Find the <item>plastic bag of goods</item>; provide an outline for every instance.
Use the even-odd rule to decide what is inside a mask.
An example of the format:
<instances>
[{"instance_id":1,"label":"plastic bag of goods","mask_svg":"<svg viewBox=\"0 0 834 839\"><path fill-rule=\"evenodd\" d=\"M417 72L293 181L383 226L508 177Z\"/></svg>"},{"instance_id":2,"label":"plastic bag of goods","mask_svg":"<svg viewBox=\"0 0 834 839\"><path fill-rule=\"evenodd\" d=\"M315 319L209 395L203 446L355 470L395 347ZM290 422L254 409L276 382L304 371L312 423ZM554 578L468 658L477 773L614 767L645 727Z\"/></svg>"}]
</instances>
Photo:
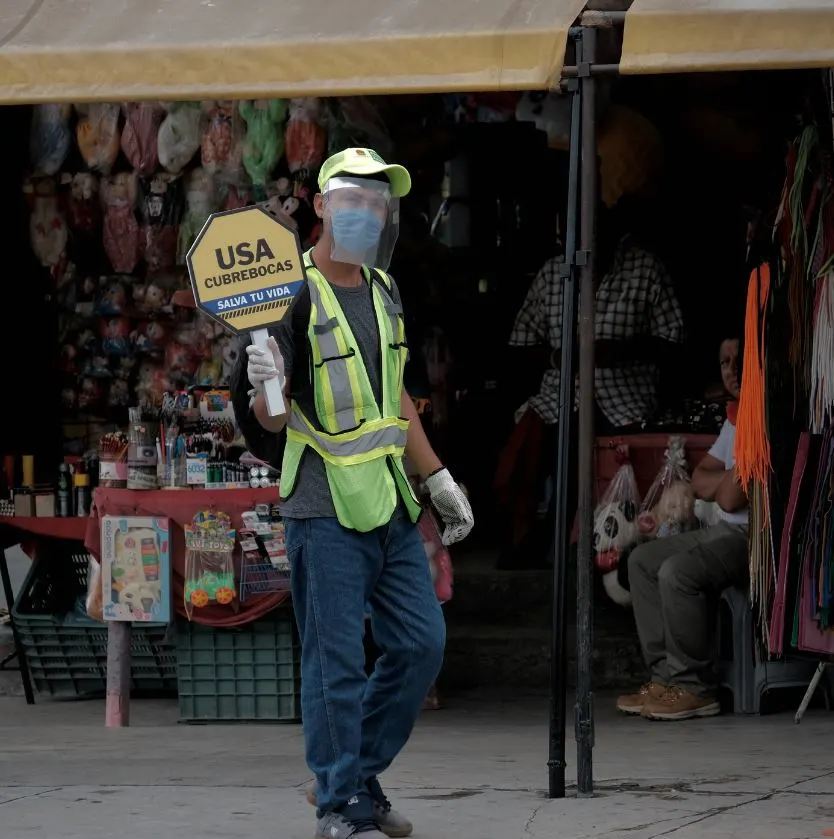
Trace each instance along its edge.
<instances>
[{"instance_id":1,"label":"plastic bag of goods","mask_svg":"<svg viewBox=\"0 0 834 839\"><path fill-rule=\"evenodd\" d=\"M619 448L617 452L618 470L605 492L594 513L594 543L595 565L602 574L606 590L614 601L627 606L630 599L627 591L621 587L618 581L618 567L627 561L628 554L640 537L637 521L640 501L635 472L628 458L627 448Z\"/></svg>"},{"instance_id":2,"label":"plastic bag of goods","mask_svg":"<svg viewBox=\"0 0 834 839\"><path fill-rule=\"evenodd\" d=\"M191 524L184 527L186 547L184 603L186 613L190 621L195 611L211 605L229 606L237 609L238 600L233 557L236 533L232 528L230 517L225 513L211 510L196 513Z\"/></svg>"},{"instance_id":3,"label":"plastic bag of goods","mask_svg":"<svg viewBox=\"0 0 834 839\"><path fill-rule=\"evenodd\" d=\"M661 538L677 535L697 527L697 520L695 516L695 499L686 458L684 438L672 435L669 439L664 455L663 463L642 504L638 518L638 526L641 536L648 538Z\"/></svg>"}]
</instances>

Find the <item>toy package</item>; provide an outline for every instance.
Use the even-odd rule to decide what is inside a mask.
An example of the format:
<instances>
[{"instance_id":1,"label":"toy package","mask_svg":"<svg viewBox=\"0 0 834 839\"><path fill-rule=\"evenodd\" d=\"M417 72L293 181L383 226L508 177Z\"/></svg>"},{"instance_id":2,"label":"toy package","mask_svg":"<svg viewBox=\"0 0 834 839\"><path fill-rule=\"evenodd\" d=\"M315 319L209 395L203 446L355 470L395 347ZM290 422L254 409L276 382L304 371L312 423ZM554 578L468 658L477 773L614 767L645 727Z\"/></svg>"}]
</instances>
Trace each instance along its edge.
<instances>
[{"instance_id":1,"label":"toy package","mask_svg":"<svg viewBox=\"0 0 834 839\"><path fill-rule=\"evenodd\" d=\"M172 614L170 536L169 520L165 518L130 516L104 516L102 520L101 539L101 571L104 620L139 622L169 622Z\"/></svg>"},{"instance_id":2,"label":"toy package","mask_svg":"<svg viewBox=\"0 0 834 839\"><path fill-rule=\"evenodd\" d=\"M594 513L594 541L595 565L602 574L606 590L614 601L626 606L630 601L629 593L620 587L618 580L618 567L625 561L630 550L639 540L637 517L640 499L635 474L625 447L617 449L617 461L620 467L605 492Z\"/></svg>"},{"instance_id":3,"label":"toy package","mask_svg":"<svg viewBox=\"0 0 834 839\"><path fill-rule=\"evenodd\" d=\"M185 527L186 553L184 603L187 616L191 620L194 610L213 604L238 606L233 557L236 535L227 513L210 510L197 513L190 524Z\"/></svg>"},{"instance_id":4,"label":"toy package","mask_svg":"<svg viewBox=\"0 0 834 839\"><path fill-rule=\"evenodd\" d=\"M639 530L642 536L650 538L662 538L680 534L689 530L696 526L694 493L691 486L683 437L671 436L664 454L664 462L644 500L638 519Z\"/></svg>"}]
</instances>

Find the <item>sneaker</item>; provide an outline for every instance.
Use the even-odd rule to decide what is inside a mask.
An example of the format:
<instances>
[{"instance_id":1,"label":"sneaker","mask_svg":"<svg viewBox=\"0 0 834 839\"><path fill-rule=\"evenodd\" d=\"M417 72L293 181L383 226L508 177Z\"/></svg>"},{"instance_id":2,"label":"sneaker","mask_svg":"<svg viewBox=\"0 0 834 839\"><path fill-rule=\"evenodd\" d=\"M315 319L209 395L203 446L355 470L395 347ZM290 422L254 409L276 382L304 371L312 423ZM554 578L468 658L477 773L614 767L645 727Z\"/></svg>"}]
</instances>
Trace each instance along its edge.
<instances>
[{"instance_id":1,"label":"sneaker","mask_svg":"<svg viewBox=\"0 0 834 839\"><path fill-rule=\"evenodd\" d=\"M620 712L630 715L640 715L647 701L661 699L665 693L667 687L658 683L650 682L641 686L637 692L620 696L617 701L616 706Z\"/></svg>"},{"instance_id":2,"label":"sneaker","mask_svg":"<svg viewBox=\"0 0 834 839\"><path fill-rule=\"evenodd\" d=\"M670 686L665 692L663 696L658 699L647 700L642 711L642 717L653 720L672 721L715 716L721 713L720 704L714 696L697 696L677 686Z\"/></svg>"},{"instance_id":3,"label":"sneaker","mask_svg":"<svg viewBox=\"0 0 834 839\"><path fill-rule=\"evenodd\" d=\"M355 839L385 839L385 835L380 832L378 825L372 816L372 804L369 794L362 794L351 799L340 810L326 813L318 820L315 839Z\"/></svg>"},{"instance_id":4,"label":"sneaker","mask_svg":"<svg viewBox=\"0 0 834 839\"><path fill-rule=\"evenodd\" d=\"M369 792L372 798L373 814L373 819L383 833L390 839L404 839L412 834L413 826L406 818L393 809L390 803L385 796L378 781L374 779L368 782ZM306 800L312 807L317 807L317 785L314 781L306 790Z\"/></svg>"}]
</instances>

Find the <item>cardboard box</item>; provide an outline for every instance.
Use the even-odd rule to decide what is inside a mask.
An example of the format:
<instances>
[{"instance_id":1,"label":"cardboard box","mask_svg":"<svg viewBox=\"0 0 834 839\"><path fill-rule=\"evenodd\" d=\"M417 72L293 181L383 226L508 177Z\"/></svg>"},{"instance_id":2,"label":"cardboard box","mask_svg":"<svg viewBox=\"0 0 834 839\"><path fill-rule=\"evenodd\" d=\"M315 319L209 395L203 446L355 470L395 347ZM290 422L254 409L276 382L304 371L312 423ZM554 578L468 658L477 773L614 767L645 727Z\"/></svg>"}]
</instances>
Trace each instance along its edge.
<instances>
[{"instance_id":1,"label":"cardboard box","mask_svg":"<svg viewBox=\"0 0 834 839\"><path fill-rule=\"evenodd\" d=\"M170 553L170 524L167 518L127 516L104 516L101 525L101 570L104 620L135 622L169 622L172 617L172 569Z\"/></svg>"}]
</instances>

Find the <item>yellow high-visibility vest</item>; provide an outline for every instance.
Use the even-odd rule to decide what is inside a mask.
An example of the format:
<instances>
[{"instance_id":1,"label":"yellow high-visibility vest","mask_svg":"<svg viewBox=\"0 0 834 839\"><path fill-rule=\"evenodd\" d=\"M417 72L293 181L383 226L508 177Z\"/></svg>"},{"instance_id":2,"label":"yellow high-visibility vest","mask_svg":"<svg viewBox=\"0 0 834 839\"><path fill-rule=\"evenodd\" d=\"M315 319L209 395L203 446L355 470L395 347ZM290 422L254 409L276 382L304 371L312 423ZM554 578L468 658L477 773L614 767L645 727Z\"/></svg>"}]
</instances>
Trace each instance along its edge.
<instances>
[{"instance_id":1,"label":"yellow high-visibility vest","mask_svg":"<svg viewBox=\"0 0 834 839\"><path fill-rule=\"evenodd\" d=\"M281 497L288 498L294 490L300 463L308 446L321 456L324 462L330 491L338 520L345 527L366 533L389 522L401 498L413 522L418 520L421 510L402 465L409 422L400 416L404 368L407 356L402 307L392 299L390 277L378 270L379 282L364 265L361 273L370 286L379 335L382 378L381 404L377 404L360 351L350 326L331 287L306 254L305 263L311 305L307 334L311 351L311 375L317 424L310 421L294 400L287 425L287 437L281 473Z\"/></svg>"}]
</instances>

